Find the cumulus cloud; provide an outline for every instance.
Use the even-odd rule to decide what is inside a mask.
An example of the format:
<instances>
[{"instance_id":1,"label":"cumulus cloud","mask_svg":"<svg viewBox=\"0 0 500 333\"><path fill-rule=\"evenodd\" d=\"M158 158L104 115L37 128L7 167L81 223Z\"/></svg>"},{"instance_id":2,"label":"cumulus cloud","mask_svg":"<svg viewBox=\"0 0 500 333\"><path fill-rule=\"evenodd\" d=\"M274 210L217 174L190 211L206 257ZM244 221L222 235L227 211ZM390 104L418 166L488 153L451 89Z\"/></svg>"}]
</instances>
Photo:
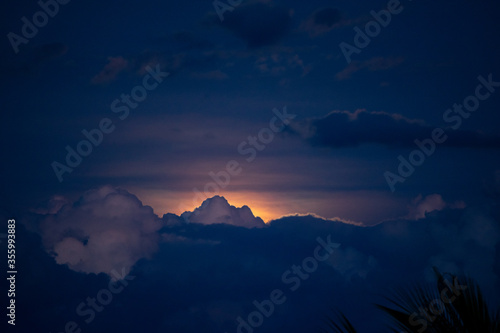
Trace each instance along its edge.
<instances>
[{"instance_id":1,"label":"cumulus cloud","mask_svg":"<svg viewBox=\"0 0 500 333\"><path fill-rule=\"evenodd\" d=\"M219 196L215 196L204 201L201 206L197 208L192 212L186 212L181 215L185 220L192 223L209 224L221 224L221 223L250 228L255 227L262 227L266 225L260 217L255 217L248 206L244 206L240 208L230 205L224 197Z\"/></svg>"},{"instance_id":2,"label":"cumulus cloud","mask_svg":"<svg viewBox=\"0 0 500 333\"><path fill-rule=\"evenodd\" d=\"M88 191L75 204L62 206L58 211L45 216L40 225L43 242L46 249L55 255L56 262L60 264L66 264L73 270L89 273L109 273L112 269L131 268L139 259L149 257L156 251L159 238L157 231L161 228L161 221L153 212L151 207L142 205L138 198L127 191L106 186L99 189Z\"/></svg>"},{"instance_id":3,"label":"cumulus cloud","mask_svg":"<svg viewBox=\"0 0 500 333\"><path fill-rule=\"evenodd\" d=\"M415 147L415 139L423 140L431 137L433 131L436 127L430 126L421 120L408 118L398 114L357 109L355 112L335 110L322 117L293 121L287 131L300 137L313 146L322 146L335 148L354 147L364 144L379 144L394 148ZM487 135L483 133L465 130L445 131L449 138L441 145L453 147L471 147L500 148L500 137Z\"/></svg>"},{"instance_id":4,"label":"cumulus cloud","mask_svg":"<svg viewBox=\"0 0 500 333\"><path fill-rule=\"evenodd\" d=\"M124 268L127 272L140 258L150 258L157 250L160 242L194 244L204 244L213 245L219 242L194 237L190 238L165 231L160 232L161 227L172 228L185 226L187 222L203 224L227 224L249 228L266 226L260 217L255 217L248 206L237 208L229 204L225 198L218 196L205 200L202 205L191 212L186 212L180 217L174 214L165 214L161 220L149 206L144 206L136 196L124 190L107 186L89 191L73 204L63 197L56 196L46 204L47 208L41 208L33 211L41 217L38 229L41 235L45 249L54 256L57 264L66 265L73 270L88 273L109 273L113 270ZM28 221L27 226L33 230L37 229Z\"/></svg>"},{"instance_id":5,"label":"cumulus cloud","mask_svg":"<svg viewBox=\"0 0 500 333\"><path fill-rule=\"evenodd\" d=\"M417 221L408 219L385 222L373 227L362 227L312 216L288 216L271 222L268 227L261 229L232 228L218 223L221 210L224 221L228 221L227 201L221 197L210 198L197 210L215 225L187 224L177 216L167 213L163 221L171 220L171 224L159 223L165 226L158 233L163 240L151 260L142 260L136 264L130 274L136 276L130 291L119 295L119 299L106 306L107 315L92 323L96 331L141 331L145 324L168 331L199 332L201 324L204 332L235 332L239 315L245 319L255 309L254 300L260 302L269 298L270 292L278 288L284 292L286 303L276 306L274 315L266 319L261 332L292 331L310 331L316 315L329 306L339 308L365 332L382 324L379 311L369 305L378 302L385 292L396 286L411 286L412 281L424 281L428 271L431 284L436 282L431 267L436 265L442 273L468 274L478 281L487 298L498 294L498 257L500 253L500 229L497 206L468 207L462 210L445 209L450 206L438 193L415 199L414 206L433 213ZM117 259L123 251L141 252L136 246L138 239L149 240L156 227L157 219L148 207L144 207L136 197L125 191L108 188L88 192L76 203L62 207L58 212L44 217L43 240L54 244L50 250L58 253L56 259L72 268L86 261L93 263L112 253ZM75 314L75 297L83 301L109 285L109 279L93 275L84 277L56 264L41 250L37 238L19 225L19 237L29 241L19 243L25 257L35 262L24 269L25 277L34 282L19 297L32 313L33 321L20 322L25 331L42 330L49 331ZM291 291L292 284L283 281L283 273L313 254L318 238L327 239L330 234L332 242L342 244L305 279L301 279L297 290ZM93 237L107 232L99 241L117 245L112 252L107 249L98 253L89 250ZM127 236L118 242L111 236L124 228ZM122 321L123 316L139 316L143 321ZM159 240L152 237L154 245Z\"/></svg>"}]
</instances>

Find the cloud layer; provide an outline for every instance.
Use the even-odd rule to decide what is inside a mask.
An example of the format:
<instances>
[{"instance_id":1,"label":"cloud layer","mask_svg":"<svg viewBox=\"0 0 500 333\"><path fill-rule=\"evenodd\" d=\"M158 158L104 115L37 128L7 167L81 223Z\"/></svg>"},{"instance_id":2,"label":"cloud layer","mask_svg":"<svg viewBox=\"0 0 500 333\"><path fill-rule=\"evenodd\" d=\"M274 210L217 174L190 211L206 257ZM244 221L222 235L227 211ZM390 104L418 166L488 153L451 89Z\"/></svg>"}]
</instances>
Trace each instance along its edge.
<instances>
[{"instance_id":1,"label":"cloud layer","mask_svg":"<svg viewBox=\"0 0 500 333\"><path fill-rule=\"evenodd\" d=\"M333 111L321 118L310 118L292 123L289 131L299 136L312 145L336 148L349 147L356 147L363 144L378 144L393 148L414 147L416 139L422 140L426 138L430 138L435 127L430 126L421 120L408 118L398 114L392 114L384 112L367 111L363 109L359 109L354 112L344 111ZM448 138L442 145L453 147L479 147L500 148L500 136L491 136L478 132L463 130L454 131L446 131Z\"/></svg>"},{"instance_id":2,"label":"cloud layer","mask_svg":"<svg viewBox=\"0 0 500 333\"><path fill-rule=\"evenodd\" d=\"M192 212L184 212L181 217L174 214L167 214L161 219L154 213L151 207L143 205L136 196L124 190L106 186L86 192L76 203L71 204L65 199L58 196L49 202L46 209L39 209L34 211L42 216L39 227L46 250L54 255L58 264L66 265L75 271L87 273L108 273L124 266L127 272L139 259L149 258L157 251L160 240L177 242L195 241L167 233L160 235L159 230L164 227L184 225L191 223L204 225L217 224L225 224L247 228L264 227L265 224L261 218L255 217L248 206L237 208L229 204L224 197L216 196L206 200Z\"/></svg>"},{"instance_id":3,"label":"cloud layer","mask_svg":"<svg viewBox=\"0 0 500 333\"><path fill-rule=\"evenodd\" d=\"M480 208L448 209L439 194L415 199L416 214L424 213L418 221L405 219L383 223L373 227L361 227L311 216L291 216L272 221L267 228L247 228L224 224L166 224L158 231L156 219L149 208L145 207L129 192L107 188L88 192L74 205L66 205L55 215L45 216L42 235L44 242L55 242L60 263L67 262L68 268L49 260L49 254L39 251L37 236L19 228L22 239L29 240L19 245L24 257L43 263L43 275L36 264L25 268L24 276L34 282L26 286L18 301L28 305L18 313L32 312L33 321L24 321L20 325L28 331L32 322L40 330L54 331L72 319L86 329L85 322L74 313L78 304L108 285L106 276L73 272L89 272L92 263L97 264L100 256L110 259L119 272L121 264L137 259L126 249L133 249L136 254L140 252L136 245L140 237L148 249L157 248L153 257L150 250L141 252L150 259L138 261L129 273L134 277L124 293L117 295L92 324L92 330L98 332L112 329L129 332L146 329L151 332L173 331L180 332L236 332L238 317L246 318L255 308L254 301L262 302L276 288L283 290L287 302L276 307L273 315L266 318L259 332L274 332L283 329L293 331L310 331L318 328L330 307L342 310L356 325L360 332L373 332L373 328L385 325L384 317L370 304L381 301L380 292L398 286L405 287L414 282L434 282L431 267L436 265L442 272L456 274L467 273L477 280L486 295L494 295L500 288L500 267L496 264L500 255L500 231L498 207ZM283 275L313 255L319 238L341 244L328 259L302 278L288 272L289 282L284 282ZM205 218L217 216L216 212L225 211L228 204L222 197L213 197L198 209ZM102 232L101 243L116 245L111 253L107 247L93 252L80 249L92 245L91 240ZM130 236L117 242L116 232L124 228ZM73 261L86 255L96 255L82 259L79 265ZM129 260L123 260L123 253L128 253ZM123 318L141 317L140 321ZM84 241L83 235L89 235L88 242Z\"/></svg>"}]
</instances>

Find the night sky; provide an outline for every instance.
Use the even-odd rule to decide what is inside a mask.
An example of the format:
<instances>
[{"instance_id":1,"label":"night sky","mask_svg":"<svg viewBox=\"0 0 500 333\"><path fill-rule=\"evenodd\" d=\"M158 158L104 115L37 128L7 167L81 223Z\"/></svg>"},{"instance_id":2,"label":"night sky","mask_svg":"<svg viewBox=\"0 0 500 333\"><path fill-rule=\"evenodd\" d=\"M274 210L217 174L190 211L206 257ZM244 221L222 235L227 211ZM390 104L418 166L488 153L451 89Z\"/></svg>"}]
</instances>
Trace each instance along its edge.
<instances>
[{"instance_id":1,"label":"night sky","mask_svg":"<svg viewBox=\"0 0 500 333\"><path fill-rule=\"evenodd\" d=\"M433 281L432 269L474 277L494 305L500 305L500 85L500 6L496 0L285 1L275 0L110 1L24 0L5 3L0 16L0 89L2 93L2 177L0 214L7 234L7 220L16 218L18 277L16 326L8 325L9 332L62 332L71 320L84 332L236 332L253 333L239 325L255 309L254 300L270 299L272 290L284 291L273 312L254 332L303 332L318 329L332 308L344 312L362 332L384 332L385 316L370 304L384 298L391 287ZM77 311L79 304L110 285L119 280L124 287L96 317ZM286 270L312 256L319 266L296 285ZM338 247L321 249L329 258L322 261L312 254L329 237ZM6 239L0 238L2 252L7 253Z\"/></svg>"}]
</instances>

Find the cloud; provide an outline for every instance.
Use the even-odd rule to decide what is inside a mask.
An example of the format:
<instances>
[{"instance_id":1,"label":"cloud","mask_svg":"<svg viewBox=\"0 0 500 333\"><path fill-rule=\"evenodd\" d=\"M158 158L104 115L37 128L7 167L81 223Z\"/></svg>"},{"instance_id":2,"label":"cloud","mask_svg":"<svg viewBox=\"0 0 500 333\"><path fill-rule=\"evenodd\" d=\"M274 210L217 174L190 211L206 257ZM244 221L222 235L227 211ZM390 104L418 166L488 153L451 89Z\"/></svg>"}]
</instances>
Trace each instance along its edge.
<instances>
[{"instance_id":1,"label":"cloud","mask_svg":"<svg viewBox=\"0 0 500 333\"><path fill-rule=\"evenodd\" d=\"M299 55L295 53L290 53L289 50L283 50L279 53L273 53L269 55L263 55L257 58L255 62L255 67L261 74L274 76L278 76L290 71L300 70L301 76L305 76L310 72L312 68L311 64L306 65Z\"/></svg>"},{"instance_id":2,"label":"cloud","mask_svg":"<svg viewBox=\"0 0 500 333\"><path fill-rule=\"evenodd\" d=\"M430 225L430 232L432 235L432 241L437 243L439 250L428 259L429 265L435 265L455 274L465 271L471 274L478 271L483 272L476 278L480 284L485 288L491 288L498 283L499 276L494 272L493 268L498 260L499 251L500 225L487 210L483 208L473 207L465 210L463 214L456 220L441 221Z\"/></svg>"},{"instance_id":3,"label":"cloud","mask_svg":"<svg viewBox=\"0 0 500 333\"><path fill-rule=\"evenodd\" d=\"M429 125L421 120L407 118L399 114L392 114L384 112L367 111L363 109L359 109L354 112L344 111L332 111L323 117L306 119L292 122L288 131L300 137L311 145L335 148L350 147L356 147L363 144L380 144L392 148L415 147L414 141L430 138L435 127ZM487 135L480 132L461 130L447 131L448 139L440 145L452 147L500 148L500 137Z\"/></svg>"},{"instance_id":4,"label":"cloud","mask_svg":"<svg viewBox=\"0 0 500 333\"><path fill-rule=\"evenodd\" d=\"M366 225L364 223L346 219L343 219L339 217L327 218L321 216L315 213L307 213L303 214L295 213L296 214L291 214L283 215L280 219L284 218L293 217L306 217L319 219L327 221L331 221L340 222L347 224L349 224L362 227Z\"/></svg>"},{"instance_id":5,"label":"cloud","mask_svg":"<svg viewBox=\"0 0 500 333\"><path fill-rule=\"evenodd\" d=\"M407 218L416 220L425 218L427 213L438 211L448 208L454 209L457 208L462 209L466 206L464 202L460 201L450 204L445 202L441 195L437 194L426 195L425 199L421 194L413 200L410 208L410 212Z\"/></svg>"},{"instance_id":6,"label":"cloud","mask_svg":"<svg viewBox=\"0 0 500 333\"><path fill-rule=\"evenodd\" d=\"M285 8L273 6L269 4L261 2L238 6L233 12L226 13L224 21L216 23L227 29L243 40L251 48L256 48L275 44L282 40L290 31L292 21L290 11Z\"/></svg>"},{"instance_id":7,"label":"cloud","mask_svg":"<svg viewBox=\"0 0 500 333\"><path fill-rule=\"evenodd\" d=\"M199 332L201 324L204 332L237 332L238 316L246 319L256 309L254 304L269 299L271 290L281 289L287 301L275 306L273 316L265 317L261 332L292 331L310 331L320 323L325 308L339 308L362 332L384 325L379 312L370 304L377 303L392 287L410 287L412 282L423 282L435 264L441 272L467 274L478 281L485 295L498 295L499 278L495 271L500 253L500 229L497 205L466 208L462 210L442 209L444 200L437 194L417 199L415 205L429 207L434 211L418 221L404 219L382 223L372 227L361 227L311 216L289 216L273 221L265 228L243 228L222 224L203 225L197 223L164 225L157 233L163 238L150 260L140 260L129 274L135 277L124 293L117 294L92 324L94 331L138 331L146 329L153 332L164 330ZM125 191L107 187L85 193L77 203L62 207L57 213L44 217L45 233L54 232L61 258L68 262L68 267L57 265L41 247L39 236L28 232L21 224L16 232L22 240L16 249L29 262L23 270L24 278L32 282L24 286L24 292L18 295L18 301L27 306L19 308L19 316L31 315L32 321L19 321L19 330L28 332L35 329L49 331L64 327L64 323L74 320L85 328L84 317L77 317L75 313L78 304L108 288L109 276L72 272L83 256L87 260L101 260L87 249L93 236L123 229L130 238L112 253L116 256L130 248L134 248L138 237L146 237L156 227L130 227L130 223L120 222L134 220L141 225L149 219L155 225L157 220L148 207L144 207L136 197ZM328 239L342 245L303 279L293 273L294 280L283 281L284 272L302 266L306 258L313 256L318 245L317 238ZM230 205L221 197L214 197L205 205L203 214L215 216L219 206L223 211ZM90 240L82 242L80 234L90 229ZM141 317L141 321L121 320L125 317ZM103 242L113 243L113 239L103 235ZM42 234L44 243L51 235Z\"/></svg>"},{"instance_id":8,"label":"cloud","mask_svg":"<svg viewBox=\"0 0 500 333\"><path fill-rule=\"evenodd\" d=\"M124 70L128 67L129 63L127 60L120 56L116 57L108 57L108 64L106 64L102 71L92 78L91 82L94 84L105 84L115 80L118 75Z\"/></svg>"},{"instance_id":9,"label":"cloud","mask_svg":"<svg viewBox=\"0 0 500 333\"><path fill-rule=\"evenodd\" d=\"M195 72L191 75L195 78L199 79L216 80L224 80L229 78L229 76L225 73L220 70L212 70L214 71L202 72Z\"/></svg>"},{"instance_id":10,"label":"cloud","mask_svg":"<svg viewBox=\"0 0 500 333\"><path fill-rule=\"evenodd\" d=\"M403 62L403 58L400 57L396 58L390 58L376 57L363 62L355 61L351 62L345 69L340 72L336 73L336 80L342 80L349 79L355 73L363 69L367 69L370 71L376 71L387 70L397 66Z\"/></svg>"},{"instance_id":11,"label":"cloud","mask_svg":"<svg viewBox=\"0 0 500 333\"><path fill-rule=\"evenodd\" d=\"M357 278L361 278L366 279L369 272L377 266L377 260L371 255L366 255L351 247L344 248L340 247L333 252L327 262L329 264L342 274L348 281Z\"/></svg>"},{"instance_id":12,"label":"cloud","mask_svg":"<svg viewBox=\"0 0 500 333\"><path fill-rule=\"evenodd\" d=\"M236 226L240 226L249 228L256 227L262 227L266 225L261 218L255 217L248 206L244 206L240 208L236 208L235 206L231 206L224 197L219 196L215 196L204 201L201 206L197 208L192 212L185 212L180 216L191 223L210 224L218 224L222 223Z\"/></svg>"},{"instance_id":13,"label":"cloud","mask_svg":"<svg viewBox=\"0 0 500 333\"><path fill-rule=\"evenodd\" d=\"M305 20L301 23L300 29L309 33L311 37L314 37L331 31L336 28L349 24L350 22L344 19L342 14L340 10L336 8L328 7L326 8L319 9L314 12Z\"/></svg>"},{"instance_id":14,"label":"cloud","mask_svg":"<svg viewBox=\"0 0 500 333\"><path fill-rule=\"evenodd\" d=\"M71 203L70 202L70 201L63 196L57 195L55 195L48 201L42 205L43 206L32 210L34 213L43 215L50 214L55 214L64 206Z\"/></svg>"},{"instance_id":15,"label":"cloud","mask_svg":"<svg viewBox=\"0 0 500 333\"><path fill-rule=\"evenodd\" d=\"M149 257L156 251L159 238L158 231L162 225L160 220L149 206L143 206L137 197L124 190L117 189L107 186L99 189L88 191L75 204L62 206L57 212L45 216L41 222L40 226L43 242L46 249L55 255L55 259L58 264L66 264L75 271L90 273L108 273L113 269L118 269L122 267L131 268L139 259Z\"/></svg>"}]
</instances>

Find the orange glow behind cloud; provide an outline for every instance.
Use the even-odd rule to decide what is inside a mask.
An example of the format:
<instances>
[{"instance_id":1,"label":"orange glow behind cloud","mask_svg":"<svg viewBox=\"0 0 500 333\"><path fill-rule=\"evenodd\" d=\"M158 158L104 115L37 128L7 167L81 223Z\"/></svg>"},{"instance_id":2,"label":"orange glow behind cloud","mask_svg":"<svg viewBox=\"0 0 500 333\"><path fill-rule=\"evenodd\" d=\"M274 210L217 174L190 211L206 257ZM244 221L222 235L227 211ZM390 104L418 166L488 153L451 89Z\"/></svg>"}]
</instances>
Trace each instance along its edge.
<instances>
[{"instance_id":1,"label":"orange glow behind cloud","mask_svg":"<svg viewBox=\"0 0 500 333\"><path fill-rule=\"evenodd\" d=\"M203 199L196 200L194 192L177 192L162 190L134 188L130 191L137 195L143 204L151 206L157 215L162 216L167 213L172 213L179 215L186 211L191 211L200 206L205 199L210 198L203 195ZM221 192L220 195L226 198L231 206L240 207L247 205L252 211L254 215L260 217L266 222L270 221L284 215L292 213L286 207L273 204L274 201L271 195L264 196L260 194L249 192Z\"/></svg>"},{"instance_id":2,"label":"orange glow behind cloud","mask_svg":"<svg viewBox=\"0 0 500 333\"><path fill-rule=\"evenodd\" d=\"M395 199L389 196L385 196L378 192L363 191L351 192L336 192L327 196L321 193L299 192L278 192L234 191L221 191L220 195L225 197L232 206L239 207L246 205L251 209L254 215L262 218L266 223L286 215L305 214L313 213L321 217L371 225L378 223L386 219L396 218L405 215L407 211L396 211L392 208L396 205ZM179 215L186 211L192 211L201 205L204 200L212 196L198 195L198 199L192 191L172 191L160 189L130 188L130 192L135 194L144 204L152 207L157 215L161 217L167 213L173 213ZM392 212L392 216L387 215L387 212Z\"/></svg>"}]
</instances>

